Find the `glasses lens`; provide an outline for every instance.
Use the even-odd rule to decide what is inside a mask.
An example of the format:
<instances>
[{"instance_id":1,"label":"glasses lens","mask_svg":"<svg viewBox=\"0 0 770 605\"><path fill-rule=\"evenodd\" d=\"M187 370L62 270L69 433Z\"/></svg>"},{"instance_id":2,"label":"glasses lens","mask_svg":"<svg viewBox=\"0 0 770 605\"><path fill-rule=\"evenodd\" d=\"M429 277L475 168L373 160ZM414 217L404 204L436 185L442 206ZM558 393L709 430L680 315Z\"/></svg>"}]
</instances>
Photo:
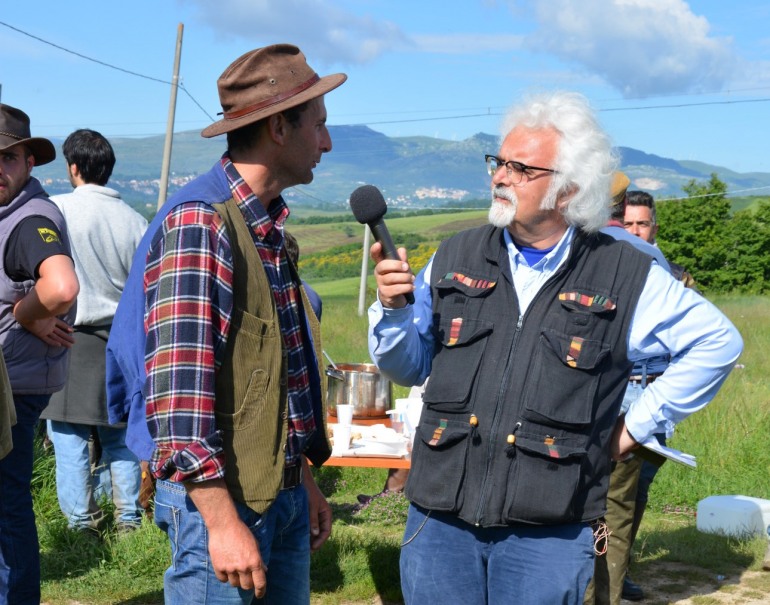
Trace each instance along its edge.
<instances>
[{"instance_id":1,"label":"glasses lens","mask_svg":"<svg viewBox=\"0 0 770 605\"><path fill-rule=\"evenodd\" d=\"M506 165L507 173L512 184L519 184L522 180L526 169L524 167L521 163L513 161L509 161Z\"/></svg>"},{"instance_id":2,"label":"glasses lens","mask_svg":"<svg viewBox=\"0 0 770 605\"><path fill-rule=\"evenodd\" d=\"M486 156L485 159L486 159L487 171L490 176L494 176L500 165L496 157L494 156Z\"/></svg>"},{"instance_id":3,"label":"glasses lens","mask_svg":"<svg viewBox=\"0 0 770 605\"><path fill-rule=\"evenodd\" d=\"M523 165L518 162L511 161L505 162L495 156L487 155L485 158L487 166L487 171L490 176L494 176L497 171L500 167L505 167L506 173L512 184L517 184L522 181L525 169Z\"/></svg>"}]
</instances>

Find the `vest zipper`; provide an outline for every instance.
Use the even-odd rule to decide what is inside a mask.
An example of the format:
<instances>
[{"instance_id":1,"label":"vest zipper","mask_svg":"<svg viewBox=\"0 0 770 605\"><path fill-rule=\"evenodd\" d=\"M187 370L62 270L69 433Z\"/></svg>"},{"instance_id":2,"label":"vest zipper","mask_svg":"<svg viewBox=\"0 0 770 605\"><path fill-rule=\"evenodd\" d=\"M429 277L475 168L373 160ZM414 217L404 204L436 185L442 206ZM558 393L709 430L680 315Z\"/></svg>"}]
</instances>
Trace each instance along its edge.
<instances>
[{"instance_id":1,"label":"vest zipper","mask_svg":"<svg viewBox=\"0 0 770 605\"><path fill-rule=\"evenodd\" d=\"M494 445L497 437L499 421L501 413L501 402L507 389L508 379L513 363L514 353L523 322L523 315L519 315L506 362L506 366L497 397L494 416L493 417L487 450L487 458L484 478L481 486L479 503L477 509L475 525L479 527L486 499L487 484L490 476L490 469L494 455Z\"/></svg>"}]
</instances>

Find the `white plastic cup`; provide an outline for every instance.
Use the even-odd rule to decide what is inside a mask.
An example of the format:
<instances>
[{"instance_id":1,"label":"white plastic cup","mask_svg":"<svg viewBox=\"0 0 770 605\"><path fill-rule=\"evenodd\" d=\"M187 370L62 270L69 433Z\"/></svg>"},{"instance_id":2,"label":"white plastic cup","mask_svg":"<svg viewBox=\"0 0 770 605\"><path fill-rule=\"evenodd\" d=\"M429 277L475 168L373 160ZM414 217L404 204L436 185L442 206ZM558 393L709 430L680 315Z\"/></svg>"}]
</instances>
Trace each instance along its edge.
<instances>
[{"instance_id":1,"label":"white plastic cup","mask_svg":"<svg viewBox=\"0 0 770 605\"><path fill-rule=\"evenodd\" d=\"M350 449L351 433L352 428L350 424L345 425L341 424L332 424L333 444L332 455L341 455Z\"/></svg>"},{"instance_id":2,"label":"white plastic cup","mask_svg":"<svg viewBox=\"0 0 770 605\"><path fill-rule=\"evenodd\" d=\"M402 398L395 399L395 407L391 414L391 427L398 433L409 437L410 430L406 419L408 399Z\"/></svg>"},{"instance_id":3,"label":"white plastic cup","mask_svg":"<svg viewBox=\"0 0 770 605\"><path fill-rule=\"evenodd\" d=\"M353 405L347 404L336 405L337 420L340 425L350 426L352 424L353 414Z\"/></svg>"},{"instance_id":4,"label":"white plastic cup","mask_svg":"<svg viewBox=\"0 0 770 605\"><path fill-rule=\"evenodd\" d=\"M413 437L420 418L423 405L421 397L409 397L405 398L396 399L395 404L396 413L401 417L401 420L404 424L404 434Z\"/></svg>"}]
</instances>

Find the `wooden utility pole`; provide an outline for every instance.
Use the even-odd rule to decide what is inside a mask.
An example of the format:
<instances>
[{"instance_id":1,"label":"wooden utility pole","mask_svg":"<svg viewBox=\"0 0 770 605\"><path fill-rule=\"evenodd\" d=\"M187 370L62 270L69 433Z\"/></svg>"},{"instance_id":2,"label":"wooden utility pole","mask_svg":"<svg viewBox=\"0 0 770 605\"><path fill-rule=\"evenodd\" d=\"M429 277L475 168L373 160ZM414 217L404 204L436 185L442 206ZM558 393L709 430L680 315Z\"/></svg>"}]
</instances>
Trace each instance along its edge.
<instances>
[{"instance_id":1,"label":"wooden utility pole","mask_svg":"<svg viewBox=\"0 0 770 605\"><path fill-rule=\"evenodd\" d=\"M172 81L171 92L164 148L158 199L158 209L162 206L166 200L167 194L171 154L172 150L173 134L180 65L183 33L184 26L181 22L178 26L175 57Z\"/></svg>"}]
</instances>

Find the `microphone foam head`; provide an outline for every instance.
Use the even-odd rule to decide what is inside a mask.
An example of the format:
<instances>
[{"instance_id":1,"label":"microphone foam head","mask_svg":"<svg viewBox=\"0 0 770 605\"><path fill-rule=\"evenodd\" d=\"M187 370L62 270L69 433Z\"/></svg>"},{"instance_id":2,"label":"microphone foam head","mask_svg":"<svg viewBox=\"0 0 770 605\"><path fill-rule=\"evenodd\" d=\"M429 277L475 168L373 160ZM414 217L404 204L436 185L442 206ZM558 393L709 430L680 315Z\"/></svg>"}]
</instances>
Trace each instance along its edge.
<instances>
[{"instance_id":1,"label":"microphone foam head","mask_svg":"<svg viewBox=\"0 0 770 605\"><path fill-rule=\"evenodd\" d=\"M382 194L377 187L370 185L363 185L355 190L350 197L350 205L353 213L357 221L362 224L366 224L374 222L384 216L387 211L387 205Z\"/></svg>"}]
</instances>

